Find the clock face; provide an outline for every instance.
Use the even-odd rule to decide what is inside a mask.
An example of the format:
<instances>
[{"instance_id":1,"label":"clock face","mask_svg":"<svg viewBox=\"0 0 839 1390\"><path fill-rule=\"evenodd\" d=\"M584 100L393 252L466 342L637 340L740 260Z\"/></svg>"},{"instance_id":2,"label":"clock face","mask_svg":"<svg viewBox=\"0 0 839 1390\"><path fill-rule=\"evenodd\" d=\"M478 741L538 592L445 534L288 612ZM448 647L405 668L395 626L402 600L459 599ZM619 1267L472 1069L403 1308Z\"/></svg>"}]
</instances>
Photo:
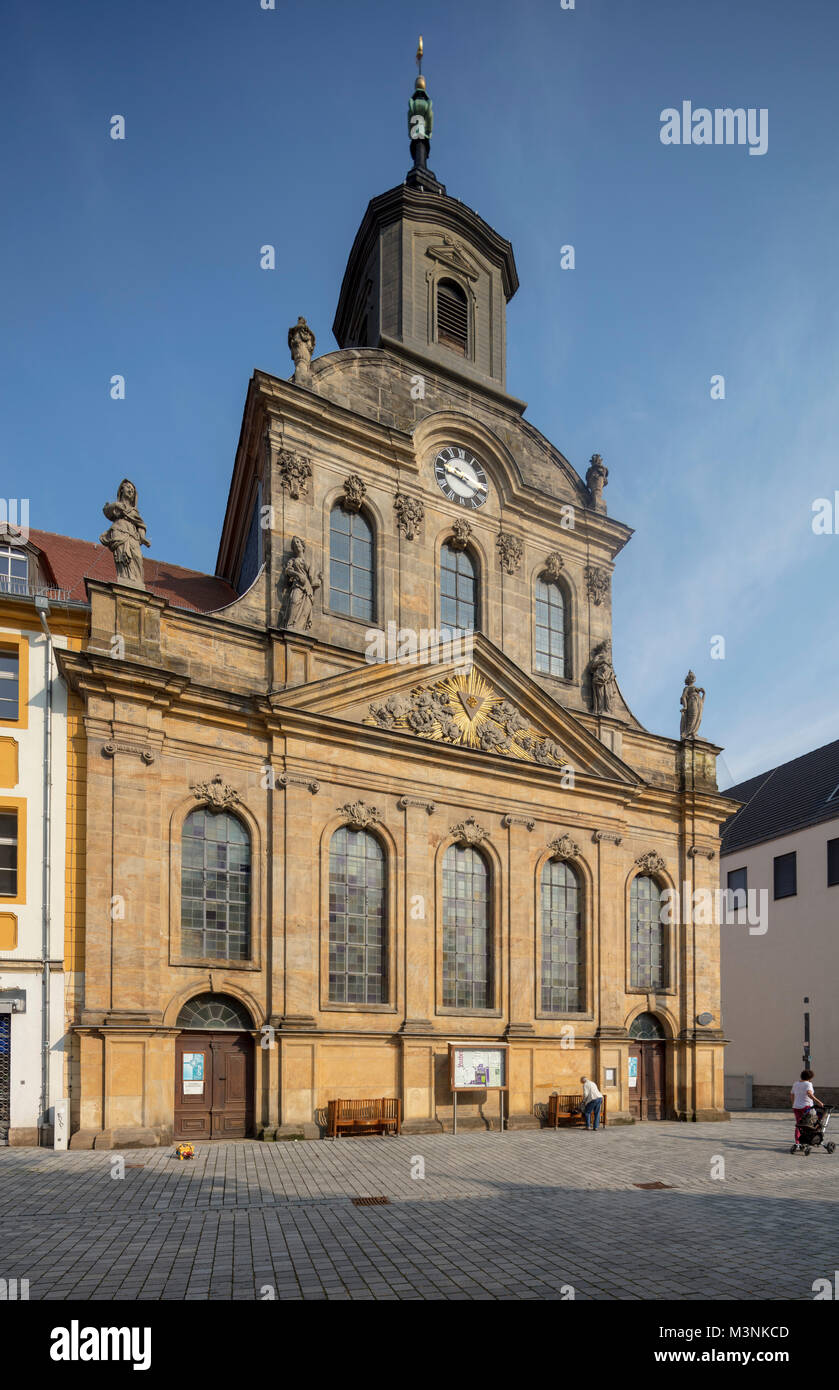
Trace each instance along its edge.
<instances>
[{"instance_id":1,"label":"clock face","mask_svg":"<svg viewBox=\"0 0 839 1390\"><path fill-rule=\"evenodd\" d=\"M476 509L484 505L488 497L489 487L486 475L481 465L469 451L459 446L445 446L438 453L434 461L435 475L440 489L449 500L466 507Z\"/></svg>"}]
</instances>

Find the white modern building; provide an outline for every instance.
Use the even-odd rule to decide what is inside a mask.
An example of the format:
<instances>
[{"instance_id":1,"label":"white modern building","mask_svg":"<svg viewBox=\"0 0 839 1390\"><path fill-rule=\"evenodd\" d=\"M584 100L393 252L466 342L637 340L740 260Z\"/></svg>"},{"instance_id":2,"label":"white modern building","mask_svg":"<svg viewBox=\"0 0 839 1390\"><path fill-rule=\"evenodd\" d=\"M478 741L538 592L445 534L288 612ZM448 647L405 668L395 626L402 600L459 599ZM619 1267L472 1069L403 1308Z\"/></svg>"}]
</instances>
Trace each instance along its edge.
<instances>
[{"instance_id":1,"label":"white modern building","mask_svg":"<svg viewBox=\"0 0 839 1390\"><path fill-rule=\"evenodd\" d=\"M839 978L839 740L727 789L725 795L745 803L725 826L721 854L721 886L734 892L747 890L747 907L736 912L737 923L721 926L722 1008L728 1043L725 1068L727 1109L789 1107L789 1087L806 1063L814 1070L816 1095L830 1103L839 1103L839 1013L836 995Z\"/></svg>"}]
</instances>

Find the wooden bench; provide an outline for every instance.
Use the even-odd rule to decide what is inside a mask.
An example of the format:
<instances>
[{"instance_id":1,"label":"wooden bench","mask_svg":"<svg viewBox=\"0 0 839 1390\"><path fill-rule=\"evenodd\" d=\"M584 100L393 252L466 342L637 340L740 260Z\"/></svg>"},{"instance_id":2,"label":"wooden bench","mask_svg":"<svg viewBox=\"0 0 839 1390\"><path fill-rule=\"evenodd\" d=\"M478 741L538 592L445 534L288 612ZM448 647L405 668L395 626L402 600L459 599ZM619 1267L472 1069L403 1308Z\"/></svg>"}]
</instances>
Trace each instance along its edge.
<instances>
[{"instance_id":1,"label":"wooden bench","mask_svg":"<svg viewBox=\"0 0 839 1390\"><path fill-rule=\"evenodd\" d=\"M394 1134L401 1134L401 1098L379 1098L366 1100L338 1099L328 1101L327 1137L339 1138L343 1132Z\"/></svg>"},{"instance_id":2,"label":"wooden bench","mask_svg":"<svg viewBox=\"0 0 839 1390\"><path fill-rule=\"evenodd\" d=\"M585 1125L585 1118L582 1112L583 1102L582 1094L564 1094L552 1093L548 1099L548 1127L558 1128L560 1120L571 1125ZM605 1127L607 1120L607 1099L604 1095L601 1108L600 1119L601 1125Z\"/></svg>"}]
</instances>

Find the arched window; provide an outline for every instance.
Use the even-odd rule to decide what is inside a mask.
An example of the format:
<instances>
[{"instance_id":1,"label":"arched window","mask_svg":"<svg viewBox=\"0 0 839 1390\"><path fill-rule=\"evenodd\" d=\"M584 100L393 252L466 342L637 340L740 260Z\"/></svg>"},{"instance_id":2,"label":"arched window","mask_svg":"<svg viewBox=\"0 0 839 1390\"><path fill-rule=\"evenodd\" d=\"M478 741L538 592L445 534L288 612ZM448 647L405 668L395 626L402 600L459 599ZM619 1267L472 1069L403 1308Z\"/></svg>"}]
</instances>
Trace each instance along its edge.
<instances>
[{"instance_id":1,"label":"arched window","mask_svg":"<svg viewBox=\"0 0 839 1390\"><path fill-rule=\"evenodd\" d=\"M564 595L558 583L540 576L535 584L535 670L555 676L564 677L569 673L566 658L566 616Z\"/></svg>"},{"instance_id":2,"label":"arched window","mask_svg":"<svg viewBox=\"0 0 839 1390\"><path fill-rule=\"evenodd\" d=\"M204 993L191 998L182 1008L178 1016L176 1026L181 1029L216 1030L230 1030L239 1031L253 1028L253 1022L244 1006L232 996L220 994Z\"/></svg>"},{"instance_id":3,"label":"arched window","mask_svg":"<svg viewBox=\"0 0 839 1390\"><path fill-rule=\"evenodd\" d=\"M329 998L331 1002L362 1004L386 1002L386 955L385 864L382 846L373 834L344 826L335 831L330 844L329 879Z\"/></svg>"},{"instance_id":4,"label":"arched window","mask_svg":"<svg viewBox=\"0 0 839 1390\"><path fill-rule=\"evenodd\" d=\"M182 841L181 926L181 954L186 957L241 961L250 959L251 875L250 835L242 822L232 814L201 808L190 813L184 823Z\"/></svg>"},{"instance_id":5,"label":"arched window","mask_svg":"<svg viewBox=\"0 0 839 1390\"><path fill-rule=\"evenodd\" d=\"M461 286L451 279L442 279L437 286L437 337L439 342L465 357L468 351L468 303L466 294Z\"/></svg>"},{"instance_id":6,"label":"arched window","mask_svg":"<svg viewBox=\"0 0 839 1390\"><path fill-rule=\"evenodd\" d=\"M362 512L347 512L339 502L332 508L330 522L330 607L333 612L370 621L374 615L374 555L372 527Z\"/></svg>"},{"instance_id":7,"label":"arched window","mask_svg":"<svg viewBox=\"0 0 839 1390\"><path fill-rule=\"evenodd\" d=\"M629 1029L629 1037L638 1040L661 1040L665 1038L665 1029L655 1014L645 1012L638 1015L633 1021Z\"/></svg>"},{"instance_id":8,"label":"arched window","mask_svg":"<svg viewBox=\"0 0 839 1390\"><path fill-rule=\"evenodd\" d=\"M492 1005L491 979L492 951L490 917L490 886L489 869L482 855L471 846L450 845L445 852L443 867L443 1004L448 1007L485 1009Z\"/></svg>"},{"instance_id":9,"label":"arched window","mask_svg":"<svg viewBox=\"0 0 839 1390\"><path fill-rule=\"evenodd\" d=\"M632 988L659 989L666 986L666 970L664 929L661 919L661 891L655 880L648 876L640 875L632 880L630 895L630 975Z\"/></svg>"},{"instance_id":10,"label":"arched window","mask_svg":"<svg viewBox=\"0 0 839 1390\"><path fill-rule=\"evenodd\" d=\"M563 1013L578 1011L584 1007L582 969L581 894L579 879L574 869L564 861L553 859L544 866L541 884L542 957L541 984L541 1006L543 1011Z\"/></svg>"},{"instance_id":11,"label":"arched window","mask_svg":"<svg viewBox=\"0 0 839 1390\"><path fill-rule=\"evenodd\" d=\"M441 551L441 628L461 632L474 631L478 626L478 582L475 562L467 549L455 549L451 542L444 542Z\"/></svg>"}]
</instances>

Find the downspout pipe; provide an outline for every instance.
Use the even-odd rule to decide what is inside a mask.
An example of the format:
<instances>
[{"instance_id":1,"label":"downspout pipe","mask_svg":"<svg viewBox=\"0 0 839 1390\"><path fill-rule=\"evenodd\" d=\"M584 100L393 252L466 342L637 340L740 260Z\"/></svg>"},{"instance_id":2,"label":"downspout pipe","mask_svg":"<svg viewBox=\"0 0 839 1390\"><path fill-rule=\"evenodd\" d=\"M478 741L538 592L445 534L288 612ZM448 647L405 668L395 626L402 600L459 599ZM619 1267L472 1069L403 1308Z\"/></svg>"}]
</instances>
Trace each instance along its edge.
<instances>
[{"instance_id":1,"label":"downspout pipe","mask_svg":"<svg viewBox=\"0 0 839 1390\"><path fill-rule=\"evenodd\" d=\"M42 892L43 896L41 973L42 979L41 1099L40 1104L39 1139L42 1143L50 1105L50 1052L51 1032L50 1021L51 867L52 767L53 642L48 620L50 609L48 598L36 595L35 605L45 637L44 694L44 772L43 795L43 855Z\"/></svg>"}]
</instances>

